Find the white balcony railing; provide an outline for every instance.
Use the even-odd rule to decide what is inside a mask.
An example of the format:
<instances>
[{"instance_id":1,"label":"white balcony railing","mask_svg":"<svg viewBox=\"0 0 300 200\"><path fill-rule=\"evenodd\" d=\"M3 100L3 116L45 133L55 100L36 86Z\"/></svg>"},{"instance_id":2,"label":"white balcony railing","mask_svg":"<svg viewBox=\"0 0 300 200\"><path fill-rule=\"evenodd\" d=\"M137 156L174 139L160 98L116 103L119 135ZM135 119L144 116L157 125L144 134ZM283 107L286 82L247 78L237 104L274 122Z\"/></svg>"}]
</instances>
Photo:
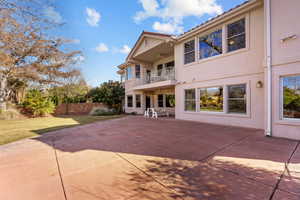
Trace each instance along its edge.
<instances>
[{"instance_id":1,"label":"white balcony railing","mask_svg":"<svg viewBox=\"0 0 300 200\"><path fill-rule=\"evenodd\" d=\"M160 74L156 72L147 74L144 74L144 78L138 80L138 81L137 85L141 85L153 83L158 82L170 80L175 80L175 70L173 69L171 70L162 70Z\"/></svg>"}]
</instances>

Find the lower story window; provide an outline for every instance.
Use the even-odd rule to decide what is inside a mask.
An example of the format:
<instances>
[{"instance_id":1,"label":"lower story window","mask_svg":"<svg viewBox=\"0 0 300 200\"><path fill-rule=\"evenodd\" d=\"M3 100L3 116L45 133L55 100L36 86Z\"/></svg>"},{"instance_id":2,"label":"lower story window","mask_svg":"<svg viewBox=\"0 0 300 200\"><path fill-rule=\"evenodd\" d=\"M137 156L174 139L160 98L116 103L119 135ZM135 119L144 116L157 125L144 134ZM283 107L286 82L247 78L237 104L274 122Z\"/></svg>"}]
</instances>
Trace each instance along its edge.
<instances>
[{"instance_id":1,"label":"lower story window","mask_svg":"<svg viewBox=\"0 0 300 200\"><path fill-rule=\"evenodd\" d=\"M158 107L164 107L164 95L163 94L159 94L158 97Z\"/></svg>"},{"instance_id":2,"label":"lower story window","mask_svg":"<svg viewBox=\"0 0 300 200\"><path fill-rule=\"evenodd\" d=\"M139 94L135 95L136 101L136 108L140 108L141 106L141 96L142 95Z\"/></svg>"},{"instance_id":3,"label":"lower story window","mask_svg":"<svg viewBox=\"0 0 300 200\"><path fill-rule=\"evenodd\" d=\"M282 108L283 114L282 112L283 118L298 119L300 119L300 75L296 76L282 77L282 88L283 93L282 96Z\"/></svg>"},{"instance_id":4,"label":"lower story window","mask_svg":"<svg viewBox=\"0 0 300 200\"><path fill-rule=\"evenodd\" d=\"M196 111L196 98L195 89L189 89L185 90L185 111Z\"/></svg>"},{"instance_id":5,"label":"lower story window","mask_svg":"<svg viewBox=\"0 0 300 200\"><path fill-rule=\"evenodd\" d=\"M132 95L128 95L127 98L127 107L133 107L133 96Z\"/></svg>"},{"instance_id":6,"label":"lower story window","mask_svg":"<svg viewBox=\"0 0 300 200\"><path fill-rule=\"evenodd\" d=\"M173 94L166 94L165 97L166 103L166 107L173 108L175 107L175 95Z\"/></svg>"},{"instance_id":7,"label":"lower story window","mask_svg":"<svg viewBox=\"0 0 300 200\"><path fill-rule=\"evenodd\" d=\"M231 113L237 113L246 114L247 110L247 105L246 98L247 100L246 91L246 84L240 84L238 85L234 85L228 86L228 112Z\"/></svg>"},{"instance_id":8,"label":"lower story window","mask_svg":"<svg viewBox=\"0 0 300 200\"><path fill-rule=\"evenodd\" d=\"M222 112L223 110L223 88L221 87L213 87L209 88L203 88L199 89L200 97L200 111L205 111Z\"/></svg>"}]
</instances>

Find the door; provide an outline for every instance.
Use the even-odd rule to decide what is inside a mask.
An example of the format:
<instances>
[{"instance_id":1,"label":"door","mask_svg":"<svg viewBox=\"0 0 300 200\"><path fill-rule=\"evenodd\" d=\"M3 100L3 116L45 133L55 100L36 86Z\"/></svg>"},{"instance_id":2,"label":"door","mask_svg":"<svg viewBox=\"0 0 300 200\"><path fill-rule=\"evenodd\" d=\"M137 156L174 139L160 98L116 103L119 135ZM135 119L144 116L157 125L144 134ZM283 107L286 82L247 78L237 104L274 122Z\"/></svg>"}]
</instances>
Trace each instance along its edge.
<instances>
[{"instance_id":1,"label":"door","mask_svg":"<svg viewBox=\"0 0 300 200\"><path fill-rule=\"evenodd\" d=\"M151 107L151 97L150 96L146 96L146 100L145 105L146 105L146 109Z\"/></svg>"}]
</instances>

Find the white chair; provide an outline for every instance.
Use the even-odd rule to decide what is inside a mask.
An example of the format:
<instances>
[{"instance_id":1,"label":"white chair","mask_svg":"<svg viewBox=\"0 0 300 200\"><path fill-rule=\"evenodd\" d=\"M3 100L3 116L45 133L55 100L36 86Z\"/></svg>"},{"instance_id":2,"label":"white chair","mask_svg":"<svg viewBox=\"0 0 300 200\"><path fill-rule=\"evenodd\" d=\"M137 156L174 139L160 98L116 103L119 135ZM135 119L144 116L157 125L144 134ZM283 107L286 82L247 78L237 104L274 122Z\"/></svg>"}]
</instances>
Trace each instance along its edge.
<instances>
[{"instance_id":1,"label":"white chair","mask_svg":"<svg viewBox=\"0 0 300 200\"><path fill-rule=\"evenodd\" d=\"M153 109L155 108L151 108L152 118L158 119L158 113Z\"/></svg>"},{"instance_id":2,"label":"white chair","mask_svg":"<svg viewBox=\"0 0 300 200\"><path fill-rule=\"evenodd\" d=\"M149 114L150 110L151 109L147 108L144 113L144 117L149 118L151 116Z\"/></svg>"}]
</instances>

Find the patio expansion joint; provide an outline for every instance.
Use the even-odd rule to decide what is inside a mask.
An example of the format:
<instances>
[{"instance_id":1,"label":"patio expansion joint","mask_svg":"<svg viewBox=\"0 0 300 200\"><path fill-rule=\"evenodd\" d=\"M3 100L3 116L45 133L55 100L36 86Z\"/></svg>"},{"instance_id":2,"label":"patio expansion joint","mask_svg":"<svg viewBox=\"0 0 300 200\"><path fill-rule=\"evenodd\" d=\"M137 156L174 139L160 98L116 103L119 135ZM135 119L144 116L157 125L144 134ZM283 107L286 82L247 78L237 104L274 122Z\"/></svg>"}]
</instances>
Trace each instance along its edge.
<instances>
[{"instance_id":1,"label":"patio expansion joint","mask_svg":"<svg viewBox=\"0 0 300 200\"><path fill-rule=\"evenodd\" d=\"M278 188L281 181L284 175L287 170L287 167L296 151L299 147L300 145L300 141L298 141L288 159L286 163L285 164L285 168L279 178L270 196L269 200L272 200L276 191L278 190L282 190ZM288 191L287 191L287 192L291 193Z\"/></svg>"},{"instance_id":2,"label":"patio expansion joint","mask_svg":"<svg viewBox=\"0 0 300 200\"><path fill-rule=\"evenodd\" d=\"M66 193L66 192L62 176L61 169L58 158L57 153L57 151L55 147L55 142L56 141L52 140L52 149L53 147L56 162L57 168L59 175L60 181L62 188L64 196L64 199L67 200L68 200Z\"/></svg>"},{"instance_id":3,"label":"patio expansion joint","mask_svg":"<svg viewBox=\"0 0 300 200\"><path fill-rule=\"evenodd\" d=\"M162 187L175 194L177 194L177 191L173 190L158 180L154 177L149 174L140 168L130 161L124 157L119 153L114 153L123 160L125 161L141 172L147 176L151 178L157 183L162 186ZM180 199L184 200L184 199L180 197Z\"/></svg>"}]
</instances>

